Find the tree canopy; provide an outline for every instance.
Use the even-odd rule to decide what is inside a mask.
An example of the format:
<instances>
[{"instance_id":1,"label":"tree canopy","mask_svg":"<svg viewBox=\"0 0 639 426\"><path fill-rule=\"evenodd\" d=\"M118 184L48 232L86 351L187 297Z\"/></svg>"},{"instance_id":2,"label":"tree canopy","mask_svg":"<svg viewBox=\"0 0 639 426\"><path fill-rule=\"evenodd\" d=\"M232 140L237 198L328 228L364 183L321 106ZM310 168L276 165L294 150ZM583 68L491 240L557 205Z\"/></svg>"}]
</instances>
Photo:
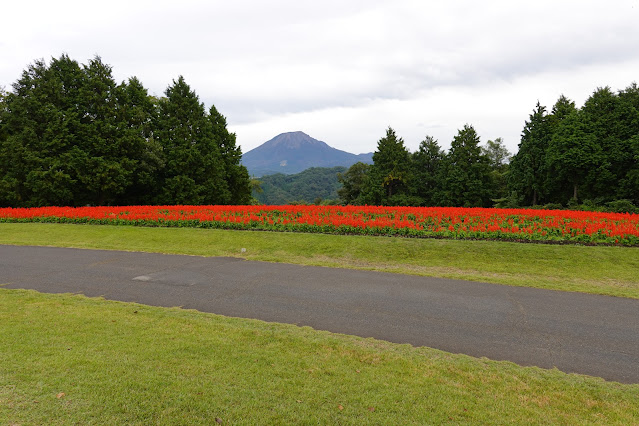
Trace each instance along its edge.
<instances>
[{"instance_id":1,"label":"tree canopy","mask_svg":"<svg viewBox=\"0 0 639 426\"><path fill-rule=\"evenodd\" d=\"M373 155L373 164L368 172L368 184L362 195L362 201L368 204L399 205L407 204L407 198L410 194L411 182L413 178L410 163L410 156L402 138L397 137L395 131L389 127L386 131L386 135L378 141L377 149Z\"/></svg>"},{"instance_id":2,"label":"tree canopy","mask_svg":"<svg viewBox=\"0 0 639 426\"><path fill-rule=\"evenodd\" d=\"M546 107L538 102L524 125L517 153L511 156L500 137L482 144L473 126L466 124L455 136L448 151L444 152L435 139L427 135L415 152L409 153L402 140L390 126L379 141L373 157L374 164L363 173L354 166L340 177L343 187L339 190L341 202L347 204L368 204L440 206L499 206L510 207L547 205L550 209L565 206L588 208L600 208L618 211L636 211L639 204L639 87L635 83L616 93L608 87L596 89L580 109L567 96L561 95L548 113Z\"/></svg>"},{"instance_id":3,"label":"tree canopy","mask_svg":"<svg viewBox=\"0 0 639 426\"><path fill-rule=\"evenodd\" d=\"M450 150L444 161L442 169L442 189L439 203L444 205L474 207L487 207L491 205L491 193L490 164L489 159L481 150L479 137L473 126L465 125L453 139Z\"/></svg>"},{"instance_id":4,"label":"tree canopy","mask_svg":"<svg viewBox=\"0 0 639 426\"><path fill-rule=\"evenodd\" d=\"M158 99L151 96L135 76L119 84L113 79L112 68L96 56L83 66L65 54L47 64L42 59L27 67L10 91L0 91L0 206L92 205L169 204L220 204L249 202L250 190L248 171L240 164L241 152L235 143L235 135L227 131L225 118L212 105L209 113L182 77L167 88L164 98Z\"/></svg>"},{"instance_id":5,"label":"tree canopy","mask_svg":"<svg viewBox=\"0 0 639 426\"><path fill-rule=\"evenodd\" d=\"M639 137L639 89L635 83L615 94L609 87L597 88L580 109L562 94L554 105L550 114L545 114L545 108L539 104L525 125L518 153L513 157L509 179L509 187L523 196L524 205L550 204L555 205L572 205L585 202L592 205L604 205L622 200L639 205L639 186L636 177L639 173L638 151L636 141Z\"/></svg>"},{"instance_id":6,"label":"tree canopy","mask_svg":"<svg viewBox=\"0 0 639 426\"><path fill-rule=\"evenodd\" d=\"M249 204L252 200L251 192L258 182L250 180L247 169L240 164L242 153L223 116L213 104L207 109L181 75L171 83L161 98L153 97L136 77L117 83L110 67L98 55L83 65L63 54L47 63L40 59L29 65L9 89L0 86L0 207L160 204ZM467 124L453 138L446 152L432 136L426 136L415 152L409 152L403 140L390 126L378 141L371 166L358 163L345 170L312 170L300 176L296 183L281 175L263 181L264 195L285 202L338 197L342 204L481 206L573 206L579 203L629 210L639 203L639 87L635 83L616 93L608 87L597 88L580 108L562 94L549 111L538 101L523 127L517 153L511 156L500 137L482 144L474 126Z\"/></svg>"},{"instance_id":7,"label":"tree canopy","mask_svg":"<svg viewBox=\"0 0 639 426\"><path fill-rule=\"evenodd\" d=\"M500 137L490 142L484 147L480 146L479 136L471 125L465 125L455 138L448 153L444 152L433 137L427 135L414 153L409 153L402 138L398 137L393 129L389 127L385 136L379 140L377 150L373 155L374 165L368 166L359 163L354 165L345 173L338 176L343 186L338 192L342 203L347 204L405 205L428 206L442 205L455 206L491 206L491 196L504 188L510 154L504 146Z\"/></svg>"}]
</instances>

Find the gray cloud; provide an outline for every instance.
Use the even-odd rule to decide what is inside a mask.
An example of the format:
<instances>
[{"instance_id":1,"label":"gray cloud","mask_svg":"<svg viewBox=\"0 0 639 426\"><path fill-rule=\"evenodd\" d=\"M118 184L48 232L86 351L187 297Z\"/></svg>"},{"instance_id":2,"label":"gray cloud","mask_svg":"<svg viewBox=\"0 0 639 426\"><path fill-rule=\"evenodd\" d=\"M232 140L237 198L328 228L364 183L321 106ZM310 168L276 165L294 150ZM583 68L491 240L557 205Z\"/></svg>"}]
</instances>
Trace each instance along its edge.
<instances>
[{"instance_id":1,"label":"gray cloud","mask_svg":"<svg viewBox=\"0 0 639 426\"><path fill-rule=\"evenodd\" d=\"M65 52L82 63L97 54L113 66L116 77L121 80L136 74L152 93L160 95L173 79L182 74L208 106L213 103L225 114L247 146L269 139L277 126L318 124L318 131L329 127L346 135L342 138L363 146L379 128L398 120L412 139L426 130L440 131L445 140L468 120L483 123L497 136L507 136L512 147L516 147L519 131L538 97L551 99L563 92L576 99L604 84L619 89L632 82L632 69L639 60L639 3L635 0L609 2L591 1L482 2L470 1L428 2L416 0L299 2L294 0L213 2L187 0L179 3L165 1L111 2L98 6L81 1L32 2L28 18L22 18L23 7L16 3L2 6L5 18L0 29L0 84L8 87L34 59L56 57ZM421 108L422 117L406 108Z\"/></svg>"}]
</instances>

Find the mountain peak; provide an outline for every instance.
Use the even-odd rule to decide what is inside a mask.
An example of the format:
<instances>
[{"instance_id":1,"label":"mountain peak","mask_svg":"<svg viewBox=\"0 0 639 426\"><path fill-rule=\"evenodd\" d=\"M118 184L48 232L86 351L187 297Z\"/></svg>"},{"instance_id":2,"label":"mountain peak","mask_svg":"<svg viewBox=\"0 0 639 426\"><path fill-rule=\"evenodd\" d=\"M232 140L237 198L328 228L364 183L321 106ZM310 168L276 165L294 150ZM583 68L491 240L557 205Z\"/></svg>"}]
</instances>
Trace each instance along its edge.
<instances>
[{"instance_id":1,"label":"mountain peak","mask_svg":"<svg viewBox=\"0 0 639 426\"><path fill-rule=\"evenodd\" d=\"M291 174L298 173L311 167L331 167L342 166L347 167L359 161L372 163L372 153L357 155L336 149L323 142L316 139L301 131L294 131L280 134L261 145L245 153L242 158L242 164L246 166L250 174L254 176L260 176L277 173Z\"/></svg>"},{"instance_id":2,"label":"mountain peak","mask_svg":"<svg viewBox=\"0 0 639 426\"><path fill-rule=\"evenodd\" d=\"M311 137L307 134L301 131L297 131L293 132L289 132L283 133L266 142L261 146L269 146L273 147L278 146L286 147L290 149L299 149L306 145L316 145L321 144L326 145L325 143L317 140Z\"/></svg>"}]
</instances>

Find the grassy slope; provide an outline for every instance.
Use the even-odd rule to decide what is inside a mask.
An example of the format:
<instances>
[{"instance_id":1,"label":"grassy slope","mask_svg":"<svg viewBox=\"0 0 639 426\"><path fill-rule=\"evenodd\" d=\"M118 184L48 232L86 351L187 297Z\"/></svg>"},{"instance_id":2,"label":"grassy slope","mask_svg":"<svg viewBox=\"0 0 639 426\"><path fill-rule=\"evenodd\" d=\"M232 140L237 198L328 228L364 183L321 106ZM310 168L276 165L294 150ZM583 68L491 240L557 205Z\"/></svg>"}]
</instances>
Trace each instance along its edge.
<instances>
[{"instance_id":1,"label":"grassy slope","mask_svg":"<svg viewBox=\"0 0 639 426\"><path fill-rule=\"evenodd\" d=\"M23 244L173 253L209 256L235 256L253 260L368 269L431 276L464 279L495 283L591 293L634 298L639 298L639 248L528 244L482 241L467 241L282 233L214 230L182 228L157 228L48 224L0 224L0 244Z\"/></svg>"},{"instance_id":2,"label":"grassy slope","mask_svg":"<svg viewBox=\"0 0 639 426\"><path fill-rule=\"evenodd\" d=\"M160 308L88 298L75 295L44 295L32 291L0 289L0 424L214 424L217 417L225 424L406 424L472 423L477 424L513 423L520 424L639 424L639 385L623 385L587 377L452 354L434 350L328 333L294 326L230 318L184 310Z\"/></svg>"}]
</instances>

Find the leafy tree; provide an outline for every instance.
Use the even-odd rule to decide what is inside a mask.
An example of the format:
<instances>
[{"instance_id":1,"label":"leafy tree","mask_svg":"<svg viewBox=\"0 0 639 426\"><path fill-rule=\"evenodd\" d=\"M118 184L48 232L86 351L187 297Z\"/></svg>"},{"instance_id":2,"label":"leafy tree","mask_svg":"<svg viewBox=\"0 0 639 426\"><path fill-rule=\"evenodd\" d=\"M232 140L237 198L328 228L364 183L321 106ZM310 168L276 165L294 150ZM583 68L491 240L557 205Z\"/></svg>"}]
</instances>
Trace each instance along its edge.
<instances>
[{"instance_id":1,"label":"leafy tree","mask_svg":"<svg viewBox=\"0 0 639 426\"><path fill-rule=\"evenodd\" d=\"M218 146L213 136L212 125L205 113L204 106L181 75L165 92L166 98L160 101L155 136L162 148L165 165L160 175L161 191L156 200L160 204L226 204L230 199L230 193L225 178L224 162L221 157Z\"/></svg>"},{"instance_id":2,"label":"leafy tree","mask_svg":"<svg viewBox=\"0 0 639 426\"><path fill-rule=\"evenodd\" d=\"M227 200L229 204L240 205L249 204L251 200L251 186L249 174L247 168L241 164L242 154L241 150L236 143L236 135L227 131L227 125L226 118L218 112L215 106L211 106L208 116L212 126L213 136L216 142L224 164L224 177L230 192L230 198Z\"/></svg>"},{"instance_id":3,"label":"leafy tree","mask_svg":"<svg viewBox=\"0 0 639 426\"><path fill-rule=\"evenodd\" d=\"M7 123L9 111L7 100L9 95L4 86L0 86L0 207L12 205L10 201L12 195L16 194L11 191L15 183L11 185L10 177L8 180L6 174L9 168L8 160L10 151L8 146L7 137L8 139Z\"/></svg>"},{"instance_id":4,"label":"leafy tree","mask_svg":"<svg viewBox=\"0 0 639 426\"><path fill-rule=\"evenodd\" d=\"M639 205L639 134L634 136L630 139L630 143L632 158L634 161L634 166L628 170L625 177L620 183L620 194L624 195L624 198L632 200L635 205Z\"/></svg>"},{"instance_id":5,"label":"leafy tree","mask_svg":"<svg viewBox=\"0 0 639 426\"><path fill-rule=\"evenodd\" d=\"M6 139L6 131L4 127L4 123L7 118L6 114L8 113L8 109L6 101L8 97L9 93L6 91L4 86L0 85L0 141Z\"/></svg>"},{"instance_id":6,"label":"leafy tree","mask_svg":"<svg viewBox=\"0 0 639 426\"><path fill-rule=\"evenodd\" d=\"M575 111L576 109L575 103L562 94L553 106L550 119L553 125L555 126L559 125L562 121Z\"/></svg>"},{"instance_id":7,"label":"leafy tree","mask_svg":"<svg viewBox=\"0 0 639 426\"><path fill-rule=\"evenodd\" d=\"M546 183L545 157L552 134L552 128L545 107L538 103L526 122L523 130L517 154L513 156L510 162L509 188L524 197L526 204L537 205L543 196Z\"/></svg>"},{"instance_id":8,"label":"leafy tree","mask_svg":"<svg viewBox=\"0 0 639 426\"><path fill-rule=\"evenodd\" d=\"M112 76L112 69L97 56L82 67L65 54L47 64L43 60L37 61L23 72L10 93L0 91L0 205L22 206L103 204L190 203L245 203L251 201L248 174L240 164L241 152L235 142L235 135L227 132L225 119L213 106L209 115L182 77L167 89L167 99L152 98L136 77L117 85Z\"/></svg>"},{"instance_id":9,"label":"leafy tree","mask_svg":"<svg viewBox=\"0 0 639 426\"><path fill-rule=\"evenodd\" d=\"M357 162L350 167L346 172L337 174L337 178L342 187L337 192L341 204L346 205L357 205L361 204L361 199L362 191L366 188L370 165L362 162Z\"/></svg>"},{"instance_id":10,"label":"leafy tree","mask_svg":"<svg viewBox=\"0 0 639 426\"><path fill-rule=\"evenodd\" d=\"M489 166L494 170L504 171L507 167L512 155L505 146L502 138L499 137L494 140L488 140L485 146L481 148L484 155L488 158Z\"/></svg>"},{"instance_id":11,"label":"leafy tree","mask_svg":"<svg viewBox=\"0 0 639 426\"><path fill-rule=\"evenodd\" d=\"M128 125L119 112L118 86L113 77L111 67L103 63L100 57L96 57L83 68L84 79L79 91L79 104L82 109L79 126L75 133L77 140L74 146L70 148L70 164L77 182L74 194L76 204L88 204L103 205L115 203L126 190L133 185L138 162L139 148L133 139L125 136Z\"/></svg>"},{"instance_id":12,"label":"leafy tree","mask_svg":"<svg viewBox=\"0 0 639 426\"><path fill-rule=\"evenodd\" d=\"M601 163L602 157L601 147L597 142L596 137L590 130L584 116L579 110L575 110L562 121L551 139L547 154L547 163L550 174L557 177L558 182L565 182L569 188L564 187L564 194L572 192L572 199L575 203L578 199L580 187L586 183L589 173ZM587 193L591 188L581 188Z\"/></svg>"},{"instance_id":13,"label":"leafy tree","mask_svg":"<svg viewBox=\"0 0 639 426\"><path fill-rule=\"evenodd\" d=\"M479 137L473 127L466 124L457 134L451 144L451 148L442 165L441 174L443 189L439 196L439 203L444 205L453 206L476 207L489 207L491 203L491 196L492 192L489 160L482 152Z\"/></svg>"},{"instance_id":14,"label":"leafy tree","mask_svg":"<svg viewBox=\"0 0 639 426\"><path fill-rule=\"evenodd\" d=\"M494 140L488 140L485 146L482 147L482 154L486 156L491 172L490 172L492 183L493 192L492 196L493 200L498 199L502 199L508 196L508 189L509 161L512 156L504 144L503 139L499 137Z\"/></svg>"},{"instance_id":15,"label":"leafy tree","mask_svg":"<svg viewBox=\"0 0 639 426\"><path fill-rule=\"evenodd\" d=\"M261 188L262 182L262 181L255 177L251 177L250 180L250 185L252 193L262 193L263 191L262 186Z\"/></svg>"},{"instance_id":16,"label":"leafy tree","mask_svg":"<svg viewBox=\"0 0 639 426\"><path fill-rule=\"evenodd\" d=\"M635 82L624 90L619 92L619 112L620 122L623 123L623 127L619 129L619 138L621 142L621 151L623 151L623 155L619 156L619 161L617 165L617 175L619 179L616 196L620 199L633 199L635 204L639 204L639 87Z\"/></svg>"},{"instance_id":17,"label":"leafy tree","mask_svg":"<svg viewBox=\"0 0 639 426\"><path fill-rule=\"evenodd\" d=\"M563 95L561 95L553 106L551 113L548 117L550 129L550 139L546 148L544 160L544 166L545 181L543 191L546 202L557 204L566 203L570 196L571 191L568 190L572 183L566 181L565 175L559 175L553 172L549 167L550 161L548 157L548 151L551 145L551 141L558 131L563 121L578 110L574 102Z\"/></svg>"},{"instance_id":18,"label":"leafy tree","mask_svg":"<svg viewBox=\"0 0 639 426\"><path fill-rule=\"evenodd\" d=\"M123 128L121 133L122 145L129 148L130 158L135 160L135 171L131 184L121 198L121 204L137 205L151 204L159 191L158 175L165 165L163 158L162 148L154 136L153 124L156 119L158 100L148 95L148 91L137 78L133 77L117 87L118 107L118 121Z\"/></svg>"},{"instance_id":19,"label":"leafy tree","mask_svg":"<svg viewBox=\"0 0 639 426\"><path fill-rule=\"evenodd\" d=\"M58 59L54 59L49 67L41 60L29 66L13 86L13 91L5 97L6 118L3 124L4 138L0 152L2 173L0 187L2 203L17 206L63 205L74 204L74 192L77 182L71 164L70 148L77 144L80 114L79 93L83 78L82 71L77 63L65 55Z\"/></svg>"},{"instance_id":20,"label":"leafy tree","mask_svg":"<svg viewBox=\"0 0 639 426\"><path fill-rule=\"evenodd\" d=\"M617 188L619 180L624 176L631 159L631 153L621 133L624 125L621 115L621 107L618 96L607 87L596 89L586 101L580 112L587 127L587 131L594 136L594 141L599 147L601 154L599 161L588 173L585 182L590 191L586 196L591 199L604 200L609 201L616 198L616 191L610 189Z\"/></svg>"},{"instance_id":21,"label":"leafy tree","mask_svg":"<svg viewBox=\"0 0 639 426\"><path fill-rule=\"evenodd\" d=\"M386 132L386 136L378 141L377 149L373 156L373 164L370 168L367 188L362 195L362 201L368 204L387 205L407 205L412 177L411 170L410 155L404 144L403 139L397 137L394 130L389 127Z\"/></svg>"},{"instance_id":22,"label":"leafy tree","mask_svg":"<svg viewBox=\"0 0 639 426\"><path fill-rule=\"evenodd\" d=\"M428 206L436 205L436 193L441 190L441 185L439 173L442 162L445 156L443 151L436 140L430 136L426 136L424 140L420 143L418 150L411 155L414 179L414 194L421 199L420 204Z\"/></svg>"}]
</instances>

